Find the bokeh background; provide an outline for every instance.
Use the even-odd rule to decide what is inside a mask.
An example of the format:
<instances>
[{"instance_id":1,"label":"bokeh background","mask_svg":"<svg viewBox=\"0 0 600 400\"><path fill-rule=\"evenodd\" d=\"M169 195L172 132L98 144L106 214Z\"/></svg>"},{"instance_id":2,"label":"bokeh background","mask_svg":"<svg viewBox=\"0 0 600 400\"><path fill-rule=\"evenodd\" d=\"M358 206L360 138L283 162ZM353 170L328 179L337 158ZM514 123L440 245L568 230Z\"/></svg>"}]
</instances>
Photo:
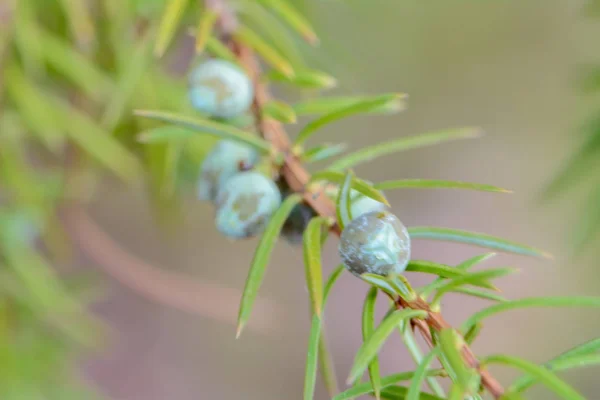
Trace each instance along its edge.
<instances>
[{"instance_id":1,"label":"bokeh background","mask_svg":"<svg viewBox=\"0 0 600 400\"><path fill-rule=\"evenodd\" d=\"M314 65L330 72L341 81L334 94L357 94L395 91L409 93L408 108L398 115L354 117L327 127L313 139L348 143L353 149L376 142L448 127L479 126L487 133L482 139L457 142L382 158L356 169L359 176L374 181L399 178L436 178L488 183L515 190L511 195L441 190L397 190L387 194L395 212L406 225L432 225L480 231L520 241L551 251L554 261L499 255L485 265L521 267L520 275L505 278L499 283L507 297L580 294L598 295L597 241L590 245L586 254L572 255L569 243L570 228L581 205L581 194L573 191L552 202L540 201L540 191L580 142L579 127L593 109L593 98L581 96L576 84L580 65L599 60L600 23L583 15L583 0L448 0L432 2L400 0L304 1L300 3L322 38L321 46L307 53ZM184 200L183 221L167 229L157 223L143 190L107 181L95 194L89 210L92 219L127 253L119 254L120 266L113 266L101 247L80 247L75 265L90 274L103 290L91 307L111 329L104 347L80 356L81 373L104 397L115 400L294 399L301 397L309 326L308 307L301 250L281 241L275 252L248 330L235 340L236 309L256 240L231 243L213 229L211 205L196 201L191 192ZM598 335L600 324L598 311L522 310L491 318L474 346L477 354L506 353L541 362L574 345ZM367 286L345 273L334 290L326 311L327 331L341 385L361 342L360 313ZM420 241L414 244L414 257L453 265L483 250L454 244ZM384 348L381 359L384 374L411 369L411 359L399 340L392 339ZM443 303L443 313L455 325L485 303L456 296ZM598 397L597 369L570 371L567 379L590 400ZM175 72L185 72L189 39L182 38L173 63ZM327 272L339 263L334 241L329 242L324 257ZM531 390L532 399L552 399L550 392L538 388ZM499 368L493 371L507 384L517 374ZM423 283L426 277L409 273L410 282ZM290 90L278 94L291 101L298 96ZM316 398L327 398L324 388L319 384ZM382 302L379 315L386 312Z\"/></svg>"}]
</instances>

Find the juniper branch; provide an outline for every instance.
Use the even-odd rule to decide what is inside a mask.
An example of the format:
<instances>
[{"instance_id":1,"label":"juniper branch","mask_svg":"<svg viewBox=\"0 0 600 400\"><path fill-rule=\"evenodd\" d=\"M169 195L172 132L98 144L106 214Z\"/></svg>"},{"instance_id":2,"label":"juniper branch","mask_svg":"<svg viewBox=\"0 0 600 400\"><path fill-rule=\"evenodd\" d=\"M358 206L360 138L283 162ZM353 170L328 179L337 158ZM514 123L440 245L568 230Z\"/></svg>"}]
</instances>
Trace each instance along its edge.
<instances>
[{"instance_id":1,"label":"juniper branch","mask_svg":"<svg viewBox=\"0 0 600 400\"><path fill-rule=\"evenodd\" d=\"M233 10L229 6L226 0L207 0L206 6L219 13L219 25L223 39L235 53L251 78L254 84L254 96L252 108L257 131L272 144L275 151L283 156L283 162L279 172L292 191L302 194L305 201L319 216L336 219L336 213L335 204L326 196L314 188L309 186L310 176L298 155L294 153L288 136L281 123L277 121L263 118L262 110L271 97L269 89L261 78L262 73L259 61L252 49L234 40L231 36L237 24L237 19ZM424 320L416 319L412 320L412 326L417 328L429 346L433 346L433 339L430 330L439 331L452 327L441 314L432 310L429 304L421 298L409 302L399 297L394 299L394 304L399 309L407 308L426 311L428 315ZM504 394L505 390L498 380L488 371L481 367L477 358L468 345L464 344L461 353L466 364L477 371L481 377L481 384L496 400ZM337 235L341 235L341 228L335 223L330 229Z\"/></svg>"}]
</instances>

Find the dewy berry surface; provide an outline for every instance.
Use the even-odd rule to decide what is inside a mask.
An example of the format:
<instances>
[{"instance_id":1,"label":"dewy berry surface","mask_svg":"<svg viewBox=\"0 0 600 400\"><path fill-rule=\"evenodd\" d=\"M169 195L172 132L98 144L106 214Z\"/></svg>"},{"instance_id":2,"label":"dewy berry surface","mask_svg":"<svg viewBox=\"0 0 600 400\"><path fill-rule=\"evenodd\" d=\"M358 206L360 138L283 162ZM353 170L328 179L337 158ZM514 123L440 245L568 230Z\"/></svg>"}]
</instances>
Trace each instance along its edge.
<instances>
[{"instance_id":1,"label":"dewy berry surface","mask_svg":"<svg viewBox=\"0 0 600 400\"><path fill-rule=\"evenodd\" d=\"M195 109L212 117L221 118L232 118L244 113L249 109L253 98L253 87L251 81L241 68L230 62L214 59L203 62L192 70L189 79L189 96L191 103Z\"/></svg>"},{"instance_id":2,"label":"dewy berry surface","mask_svg":"<svg viewBox=\"0 0 600 400\"><path fill-rule=\"evenodd\" d=\"M256 171L239 172L231 177L219 191L216 201L217 209L215 223L218 231L229 238L238 239L251 237L261 233L271 217L281 204L281 194L279 189L273 181Z\"/></svg>"},{"instance_id":3,"label":"dewy berry surface","mask_svg":"<svg viewBox=\"0 0 600 400\"><path fill-rule=\"evenodd\" d=\"M256 151L245 144L234 141L226 140L222 140L216 144L203 160L200 177L198 184L198 197L202 200L207 200L214 201L220 188L234 175L242 169L250 168L258 161L259 157Z\"/></svg>"},{"instance_id":4,"label":"dewy berry surface","mask_svg":"<svg viewBox=\"0 0 600 400\"><path fill-rule=\"evenodd\" d=\"M374 211L360 216L347 225L341 235L339 246L339 253L347 269L356 276L366 273L376 274L386 276L392 273L399 274L404 271L410 259L410 238L407 230L397 217L389 212Z\"/></svg>"}]
</instances>

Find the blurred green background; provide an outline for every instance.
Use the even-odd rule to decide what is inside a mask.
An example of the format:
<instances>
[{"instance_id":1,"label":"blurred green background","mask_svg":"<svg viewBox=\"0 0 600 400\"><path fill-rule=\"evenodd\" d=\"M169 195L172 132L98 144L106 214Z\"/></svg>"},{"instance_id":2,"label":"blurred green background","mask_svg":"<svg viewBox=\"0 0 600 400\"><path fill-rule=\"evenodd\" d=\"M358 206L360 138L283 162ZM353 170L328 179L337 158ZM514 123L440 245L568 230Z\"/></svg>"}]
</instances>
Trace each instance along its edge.
<instances>
[{"instance_id":1,"label":"blurred green background","mask_svg":"<svg viewBox=\"0 0 600 400\"><path fill-rule=\"evenodd\" d=\"M576 84L580 65L599 61L600 22L584 15L584 0L447 0L439 1L397 0L305 1L299 2L321 36L322 46L307 53L314 66L328 71L341 81L333 93L357 94L395 91L409 93L408 109L399 115L354 117L330 126L312 140L348 142L353 149L376 142L448 127L481 126L487 135L475 141L462 141L387 157L356 169L360 176L374 181L403 178L453 179L493 184L515 190L512 195L450 191L402 190L388 194L394 210L406 225L432 225L480 231L524 242L550 251L557 257L552 261L500 255L487 265L522 267L520 275L502 279L501 287L508 298L548 294L562 295L575 294L598 295L598 239L589 245L587 253L572 257L569 236L584 199L582 191L569 192L553 202L540 202L539 193L582 140L578 128L597 108L597 98L582 96ZM82 275L101 290L90 306L108 328L102 346L77 356L78 375L101 395L113 400L272 399L301 397L309 320L301 250L282 242L276 250L247 332L235 341L235 321L239 298L256 240L232 243L218 234L212 226L213 210L208 204L198 202L190 191L183 199L182 221L165 226L158 223L145 190L137 184L124 184L102 179L90 200L90 216L125 252L107 252L103 235L87 225L68 232L77 249L74 257L57 267L66 274ZM479 354L506 353L541 362L598 334L600 323L597 311L529 310L503 314L489 321L473 348ZM328 334L340 379L346 375L361 341L360 312L367 286L346 274L335 289L327 309ZM453 264L483 251L466 246L420 241L414 245L414 257ZM390 340L381 356L383 374L409 369L413 365L400 340ZM570 371L567 380L591 400L598 397L597 369ZM443 303L443 313L455 325L483 304L455 296ZM184 75L193 44L184 36L167 59L173 72ZM332 240L324 255L328 272L340 261ZM503 368L493 371L507 384L516 374ZM533 389L531 399L553 399L543 389ZM52 398L15 391L15 399ZM297 95L287 90L277 93L292 101ZM327 398L324 389L319 385L316 398ZM408 274L411 281L423 283L422 276Z\"/></svg>"}]
</instances>

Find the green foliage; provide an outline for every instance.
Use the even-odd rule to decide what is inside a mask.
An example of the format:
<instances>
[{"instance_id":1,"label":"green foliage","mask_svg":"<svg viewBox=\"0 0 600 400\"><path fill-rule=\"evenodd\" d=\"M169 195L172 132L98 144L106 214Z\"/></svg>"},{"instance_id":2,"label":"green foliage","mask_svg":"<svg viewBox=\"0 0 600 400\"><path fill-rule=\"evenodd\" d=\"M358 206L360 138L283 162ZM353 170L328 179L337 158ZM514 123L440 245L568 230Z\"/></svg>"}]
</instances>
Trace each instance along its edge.
<instances>
[{"instance_id":1,"label":"green foliage","mask_svg":"<svg viewBox=\"0 0 600 400\"><path fill-rule=\"evenodd\" d=\"M282 205L276 212L271 219L265 230L257 247L251 264L242 297L238 317L238 325L236 337L239 337L244 326L249 318L255 298L262 283L270 256L284 223L294 207L300 203L301 199L299 195L295 194L286 198Z\"/></svg>"},{"instance_id":2,"label":"green foliage","mask_svg":"<svg viewBox=\"0 0 600 400\"><path fill-rule=\"evenodd\" d=\"M297 68L293 76L285 75L275 70L268 72L265 77L268 80L276 83L280 82L289 84L298 87L306 89L329 89L335 87L337 83L335 79L329 75L321 71L302 69ZM296 105L292 106L297 114L302 114L303 110Z\"/></svg>"},{"instance_id":3,"label":"green foliage","mask_svg":"<svg viewBox=\"0 0 600 400\"><path fill-rule=\"evenodd\" d=\"M378 290L374 285L369 291L364 302L362 318L362 328L363 340L366 340L373 335L375 327L375 308ZM371 386L376 398L380 398L381 386L381 382L379 362L377 356L375 356L368 366L369 376L371 382Z\"/></svg>"},{"instance_id":4,"label":"green foliage","mask_svg":"<svg viewBox=\"0 0 600 400\"><path fill-rule=\"evenodd\" d=\"M580 82L580 89L585 94L591 95L595 105L595 110L585 122L578 137L581 142L573 153L554 174L550 182L541 193L544 200L555 198L586 183L586 198L578 209L577 223L573 224L565 239L570 241L574 257L580 255L586 248L593 249L592 243L600 237L600 214L598 206L600 199L600 175L589 172L599 171L600 149L600 115L597 104L597 95L600 91L600 67L596 65L586 67ZM597 19L600 15L600 3L596 0L590 0L587 4L584 14Z\"/></svg>"},{"instance_id":5,"label":"green foliage","mask_svg":"<svg viewBox=\"0 0 600 400\"><path fill-rule=\"evenodd\" d=\"M5 68L4 75L7 82L6 89L7 95L11 97L16 109L11 121L8 121L5 113L3 119L3 124L18 125L12 128L4 126L2 131L6 133L8 129L23 129L20 125L26 125L35 136L51 151L58 151L64 139L64 133L54 126L54 122L55 118L51 111L47 109L45 98L42 95L30 82L26 80L24 74L15 66L10 65Z\"/></svg>"},{"instance_id":6,"label":"green foliage","mask_svg":"<svg viewBox=\"0 0 600 400\"><path fill-rule=\"evenodd\" d=\"M229 61L239 65L239 61L233 52L226 46L216 38L212 37L207 39L206 47L208 51L215 57Z\"/></svg>"},{"instance_id":7,"label":"green foliage","mask_svg":"<svg viewBox=\"0 0 600 400\"><path fill-rule=\"evenodd\" d=\"M357 380L362 375L381 348L388 337L401 322L415 318L422 318L427 316L426 312L419 310L397 310L387 316L373 332L373 334L366 340L358 351L355 357L354 363L351 369L347 382L351 383Z\"/></svg>"},{"instance_id":8,"label":"green foliage","mask_svg":"<svg viewBox=\"0 0 600 400\"><path fill-rule=\"evenodd\" d=\"M305 151L302 155L302 159L305 163L309 163L313 162L326 160L330 158L342 154L346 150L347 146L344 144L325 144L323 145L318 145L312 148Z\"/></svg>"},{"instance_id":9,"label":"green foliage","mask_svg":"<svg viewBox=\"0 0 600 400\"><path fill-rule=\"evenodd\" d=\"M593 366L600 364L600 354L587 354L585 355L579 355L568 357L562 357L554 359L542 366L552 371L559 371L563 370ZM540 380L533 373L515 382L509 389L509 393L523 393L531 386Z\"/></svg>"},{"instance_id":10,"label":"green foliage","mask_svg":"<svg viewBox=\"0 0 600 400\"><path fill-rule=\"evenodd\" d=\"M0 8L10 23L1 22L0 37L0 194L0 262L2 266L0 343L3 371L0 375L0 397L4 399L43 398L95 398L73 377L72 366L80 349L98 345L104 331L103 326L84 311L90 295L72 284L72 274L57 274L55 268L64 262L65 236L58 224L57 211L70 202L85 202L98 179L109 172L128 182L139 182L151 173L150 165L155 160L142 160L142 151L132 143L132 135L137 128L130 110L135 107L165 107L166 100L153 103L138 95L148 80L155 81L160 88L169 87L164 93L166 99L185 98L183 87L177 89L176 81L163 71L157 73L151 55L146 50L152 42L152 31L140 24L135 32L131 27L138 18L133 0L118 2L120 16L109 20L106 15L115 9L113 0L98 1L98 10L91 10L89 2L65 0L55 2L25 0L4 2Z\"/></svg>"},{"instance_id":11,"label":"green foliage","mask_svg":"<svg viewBox=\"0 0 600 400\"><path fill-rule=\"evenodd\" d=\"M487 365L496 363L501 364L519 369L533 376L562 398L572 400L584 400L585 398L578 393L571 386L564 382L549 370L530 362L516 357L504 355L491 355L482 360L482 365Z\"/></svg>"},{"instance_id":12,"label":"green foliage","mask_svg":"<svg viewBox=\"0 0 600 400\"><path fill-rule=\"evenodd\" d=\"M320 369L323 382L326 387L328 392L331 397L335 396L339 391L337 380L336 372L334 368L334 364L333 357L329 349L325 332L321 326L321 335L319 343L319 358L321 369Z\"/></svg>"},{"instance_id":13,"label":"green foliage","mask_svg":"<svg viewBox=\"0 0 600 400\"><path fill-rule=\"evenodd\" d=\"M474 342L483 327L484 326L480 323L473 325L464 335L465 342L470 345Z\"/></svg>"},{"instance_id":14,"label":"green foliage","mask_svg":"<svg viewBox=\"0 0 600 400\"><path fill-rule=\"evenodd\" d=\"M310 24L303 15L298 12L287 0L260 0L260 2L277 14L293 29L299 33L305 40L312 44L316 44L318 40L316 33Z\"/></svg>"},{"instance_id":15,"label":"green foliage","mask_svg":"<svg viewBox=\"0 0 600 400\"><path fill-rule=\"evenodd\" d=\"M485 318L489 317L498 313L520 308L539 307L600 307L600 298L594 297L572 296L566 296L562 297L544 297L526 298L508 301L503 303L493 305L477 312L469 317L462 325L462 330L466 331L473 325L481 321Z\"/></svg>"},{"instance_id":16,"label":"green foliage","mask_svg":"<svg viewBox=\"0 0 600 400\"><path fill-rule=\"evenodd\" d=\"M408 391L405 398L408 400L419 400L421 392L420 391L422 383L425 378L427 374L429 365L438 354L439 350L438 348L434 348L428 355L423 358L417 367L412 378Z\"/></svg>"},{"instance_id":17,"label":"green foliage","mask_svg":"<svg viewBox=\"0 0 600 400\"><path fill-rule=\"evenodd\" d=\"M121 70L116 82L117 86L111 93L108 103L104 110L100 120L101 125L106 129L111 130L115 128L129 110L127 108L135 92L138 88L143 77L144 71L148 69L153 60L149 56L151 48L151 32L147 32L134 47L127 66Z\"/></svg>"},{"instance_id":18,"label":"green foliage","mask_svg":"<svg viewBox=\"0 0 600 400\"><path fill-rule=\"evenodd\" d=\"M369 394L373 392L372 383L364 383L356 385L349 389L335 396L332 400L344 400L353 399L365 394ZM397 383L404 381L412 380L415 374L415 370L410 372L405 372L386 376L381 378L381 388L384 389ZM443 371L438 369L433 370L427 370L423 371L423 375L430 376L443 375Z\"/></svg>"},{"instance_id":19,"label":"green foliage","mask_svg":"<svg viewBox=\"0 0 600 400\"><path fill-rule=\"evenodd\" d=\"M551 254L538 249L500 238L485 234L454 229L433 227L410 227L409 232L412 239L427 239L449 241L470 244L495 250L524 255L533 256L539 256L551 258Z\"/></svg>"},{"instance_id":20,"label":"green foliage","mask_svg":"<svg viewBox=\"0 0 600 400\"><path fill-rule=\"evenodd\" d=\"M154 54L159 57L163 55L174 36L186 8L189 2L188 0L172 0L165 3L165 9L162 16L154 49Z\"/></svg>"},{"instance_id":21,"label":"green foliage","mask_svg":"<svg viewBox=\"0 0 600 400\"><path fill-rule=\"evenodd\" d=\"M93 100L102 103L106 102L111 94L117 87L117 82L113 81L108 73L75 49L71 47L69 43L56 36L51 32L45 30L39 37L43 60L49 67L54 69L62 75L62 78L74 85L83 93Z\"/></svg>"},{"instance_id":22,"label":"green foliage","mask_svg":"<svg viewBox=\"0 0 600 400\"><path fill-rule=\"evenodd\" d=\"M473 128L463 128L459 129L454 129L437 132L427 133L417 136L405 138L401 138L364 148L340 158L330 165L329 169L337 171L349 168L375 159L379 157L395 153L438 144L453 140L473 138L480 136L480 130Z\"/></svg>"},{"instance_id":23,"label":"green foliage","mask_svg":"<svg viewBox=\"0 0 600 400\"><path fill-rule=\"evenodd\" d=\"M388 201L382 193L367 182L361 179L352 176L352 182L351 184L352 188L366 196L385 204L389 205ZM342 184L346 178L346 174L333 171L320 171L312 175L311 182L328 181L332 183Z\"/></svg>"},{"instance_id":24,"label":"green foliage","mask_svg":"<svg viewBox=\"0 0 600 400\"><path fill-rule=\"evenodd\" d=\"M242 27L236 31L235 36L236 39L252 48L263 57L266 62L274 69L288 78L291 78L295 76L295 71L291 64L277 50L264 40L257 34L248 28L246 27Z\"/></svg>"},{"instance_id":25,"label":"green foliage","mask_svg":"<svg viewBox=\"0 0 600 400\"><path fill-rule=\"evenodd\" d=\"M413 297L412 291L407 288L404 284L400 285L394 279L379 275L375 274L365 273L360 276L364 280L385 293L391 296L397 295L407 300L411 297Z\"/></svg>"},{"instance_id":26,"label":"green foliage","mask_svg":"<svg viewBox=\"0 0 600 400\"><path fill-rule=\"evenodd\" d=\"M264 115L283 123L295 123L297 119L296 115L292 107L285 103L280 101L273 100L266 104L263 110Z\"/></svg>"},{"instance_id":27,"label":"green foliage","mask_svg":"<svg viewBox=\"0 0 600 400\"><path fill-rule=\"evenodd\" d=\"M214 10L208 9L202 12L200 17L196 34L195 46L195 50L198 55L203 52L212 33L216 22L218 17L218 13Z\"/></svg>"},{"instance_id":28,"label":"green foliage","mask_svg":"<svg viewBox=\"0 0 600 400\"><path fill-rule=\"evenodd\" d=\"M376 183L374 187L380 190L385 190L405 188L440 188L461 189L465 189L478 191L491 192L510 193L511 191L505 189L490 185L472 183L455 181L416 179L403 179L401 180L387 181Z\"/></svg>"},{"instance_id":29,"label":"green foliage","mask_svg":"<svg viewBox=\"0 0 600 400\"><path fill-rule=\"evenodd\" d=\"M388 400L405 399L408 393L408 388L401 386L389 386L382 391L381 395L383 399ZM425 392L421 392L419 395L421 400L439 400L444 398L429 394Z\"/></svg>"},{"instance_id":30,"label":"green foliage","mask_svg":"<svg viewBox=\"0 0 600 400\"><path fill-rule=\"evenodd\" d=\"M339 265L331 274L326 283L324 287L323 294L325 299L327 299L333 286L337 281L345 269L343 265Z\"/></svg>"},{"instance_id":31,"label":"green foliage","mask_svg":"<svg viewBox=\"0 0 600 400\"><path fill-rule=\"evenodd\" d=\"M295 103L293 107L298 115L311 115L330 114L342 109L345 109L359 103L366 103L374 99L370 96L353 96L333 97L321 96ZM382 103L379 107L371 108L367 110L362 110L367 114L385 114L394 113L403 110L405 106L404 103L406 96L395 95L391 100ZM333 78L321 79L325 82L333 80Z\"/></svg>"},{"instance_id":32,"label":"green foliage","mask_svg":"<svg viewBox=\"0 0 600 400\"><path fill-rule=\"evenodd\" d=\"M158 143L166 141L179 140L191 138L199 134L206 134L225 139L237 141L244 143L254 148L261 153L267 153L271 151L271 146L267 141L228 124L216 122L195 117L190 117L180 116L170 113L155 111L136 110L136 115L146 118L158 120L189 129L187 130L177 130L178 135L170 136L167 131L150 131L139 137L140 141L148 143Z\"/></svg>"},{"instance_id":33,"label":"green foliage","mask_svg":"<svg viewBox=\"0 0 600 400\"><path fill-rule=\"evenodd\" d=\"M600 364L600 354L588 354L586 355L582 355L560 358L555 359L545 364L544 367L552 371L558 371L576 368L587 367ZM530 375L514 383L509 390L512 392L523 392L539 380L533 375Z\"/></svg>"},{"instance_id":34,"label":"green foliage","mask_svg":"<svg viewBox=\"0 0 600 400\"><path fill-rule=\"evenodd\" d=\"M318 361L321 360L322 372L326 385L331 393L336 393L338 390L331 357L327 349L326 340L324 333L322 316L313 311L313 313L307 355L304 388L304 398L308 400L313 398L315 389ZM344 266L339 266L330 276L323 290L321 303L324 305L326 303L333 286L344 270ZM317 230L321 236L323 220L315 217L311 222L315 228L311 231ZM310 236L316 236L315 232ZM318 263L320 267L320 257ZM320 240L318 246L321 246ZM309 228L307 226L307 233Z\"/></svg>"},{"instance_id":35,"label":"green foliage","mask_svg":"<svg viewBox=\"0 0 600 400\"><path fill-rule=\"evenodd\" d=\"M315 217L309 223L303 235L304 256L304 260L306 272L306 279L312 305L313 305L313 311L317 317L321 318L323 293L322 271L321 258L321 249L322 243L328 232L323 233L324 228L328 228L328 220L321 217Z\"/></svg>"},{"instance_id":36,"label":"green foliage","mask_svg":"<svg viewBox=\"0 0 600 400\"><path fill-rule=\"evenodd\" d=\"M307 353L304 387L304 400L308 400L313 399L316 382L318 363L319 349L319 345L322 329L322 320L317 314L313 314L312 320Z\"/></svg>"},{"instance_id":37,"label":"green foliage","mask_svg":"<svg viewBox=\"0 0 600 400\"><path fill-rule=\"evenodd\" d=\"M340 188L336 201L336 206L337 222L341 229L342 229L353 220L351 209L351 198L350 196L352 183L354 176L352 172L348 171Z\"/></svg>"},{"instance_id":38,"label":"green foliage","mask_svg":"<svg viewBox=\"0 0 600 400\"><path fill-rule=\"evenodd\" d=\"M295 35L289 30L284 22L270 11L262 2L249 0L239 3L239 12L244 18L245 23L256 32L260 32L285 57L295 66L298 67L304 64L303 56L299 49ZM295 79L300 74L297 70ZM276 72L274 71L269 71L268 74ZM284 77L283 80L288 79Z\"/></svg>"},{"instance_id":39,"label":"green foliage","mask_svg":"<svg viewBox=\"0 0 600 400\"><path fill-rule=\"evenodd\" d=\"M474 376L475 376L474 372L466 366L461 354L461 350L464 344L462 339L451 327L443 330L439 333L439 346L444 360L448 367L448 371L453 377L453 383L460 388L461 393L471 393L474 388L470 387Z\"/></svg>"},{"instance_id":40,"label":"green foliage","mask_svg":"<svg viewBox=\"0 0 600 400\"><path fill-rule=\"evenodd\" d=\"M492 269L470 273L466 273L449 279L434 282L423 289L423 294L428 293L431 291L436 290L436 297L441 297L444 293L459 289L466 289L460 287L467 284L474 285L481 285L481 282L486 282L492 279L507 275L517 271L510 268L498 268L496 269Z\"/></svg>"},{"instance_id":41,"label":"green foliage","mask_svg":"<svg viewBox=\"0 0 600 400\"><path fill-rule=\"evenodd\" d=\"M388 95L382 95L372 99L358 100L345 107L337 109L318 118L312 121L303 128L299 133L294 143L299 146L304 144L305 141L323 127L338 120L361 113L370 111L388 105L393 102L398 98L400 98L404 95L393 94Z\"/></svg>"},{"instance_id":42,"label":"green foliage","mask_svg":"<svg viewBox=\"0 0 600 400\"><path fill-rule=\"evenodd\" d=\"M411 357L417 366L421 365L424 358L422 351L416 341L413 333L410 328L410 324L404 323L398 326L398 331L404 344L407 348ZM443 389L435 376L431 376L428 372L425 377L427 384L433 393L441 397L445 397L445 393ZM438 370L441 372L438 376L448 376L447 372L443 370ZM391 312L394 309L390 309Z\"/></svg>"},{"instance_id":43,"label":"green foliage","mask_svg":"<svg viewBox=\"0 0 600 400\"><path fill-rule=\"evenodd\" d=\"M496 253L488 253L482 255L476 256L469 259L456 266L456 270L465 271L490 258L496 255ZM423 297L427 298L431 291L435 289L438 285L442 284L443 280L442 275L434 280L429 284L421 288L421 293Z\"/></svg>"},{"instance_id":44,"label":"green foliage","mask_svg":"<svg viewBox=\"0 0 600 400\"><path fill-rule=\"evenodd\" d=\"M437 275L439 277L449 278L465 276L467 273L457 268L428 261L418 260L412 260L408 265L406 270L413 272L420 272ZM493 289L496 287L486 282L475 279L470 283L476 286Z\"/></svg>"},{"instance_id":45,"label":"green foliage","mask_svg":"<svg viewBox=\"0 0 600 400\"><path fill-rule=\"evenodd\" d=\"M506 298L500 295L486 291L481 290L473 288L457 287L447 291L450 292L459 293L479 298L484 299L495 301L506 301ZM436 294L436 298L432 301L432 305L438 304L436 300L440 299L446 293L441 291Z\"/></svg>"},{"instance_id":46,"label":"green foliage","mask_svg":"<svg viewBox=\"0 0 600 400\"><path fill-rule=\"evenodd\" d=\"M46 100L46 105L53 113L55 117L59 119L59 124L70 140L77 144L89 154L103 164L106 168L111 170L125 180L133 180L139 177L140 167L138 159L132 154L120 143L112 139L103 128L96 123L87 114L72 109L68 103L62 100L48 97Z\"/></svg>"}]
</instances>

